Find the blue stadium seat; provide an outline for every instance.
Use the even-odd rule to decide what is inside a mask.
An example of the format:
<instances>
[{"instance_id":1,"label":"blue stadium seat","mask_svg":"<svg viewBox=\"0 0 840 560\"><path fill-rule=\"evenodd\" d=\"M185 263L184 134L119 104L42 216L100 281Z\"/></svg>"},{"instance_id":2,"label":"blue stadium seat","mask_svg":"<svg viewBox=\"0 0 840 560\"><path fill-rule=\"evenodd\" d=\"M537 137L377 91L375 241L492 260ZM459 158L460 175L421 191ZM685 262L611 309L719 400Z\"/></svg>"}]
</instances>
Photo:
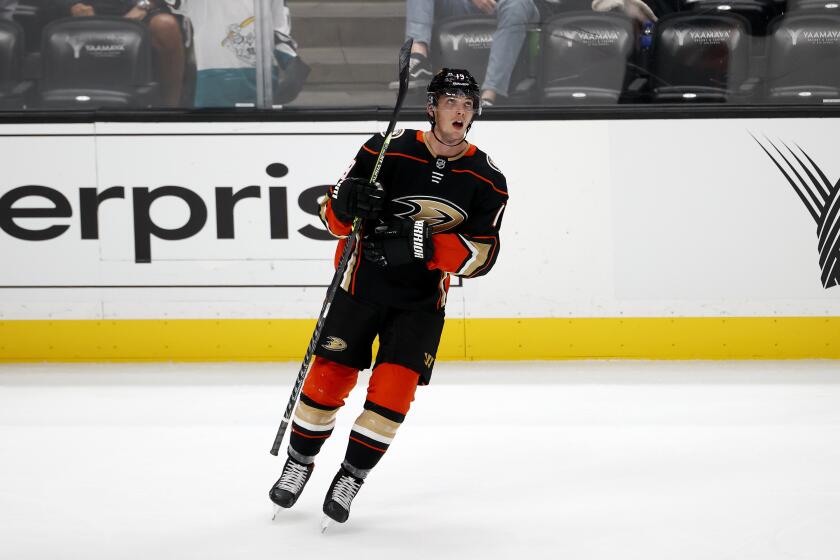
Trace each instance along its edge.
<instances>
[{"instance_id":1,"label":"blue stadium seat","mask_svg":"<svg viewBox=\"0 0 840 560\"><path fill-rule=\"evenodd\" d=\"M622 14L594 12L590 11L563 13L552 18L543 24L541 51L541 101L546 104L614 104L618 102L624 86L628 60L634 52L634 23Z\"/></svg>"},{"instance_id":2,"label":"blue stadium seat","mask_svg":"<svg viewBox=\"0 0 840 560\"><path fill-rule=\"evenodd\" d=\"M653 90L653 102L730 102L740 100L744 94L740 88L747 82L751 49L750 27L746 19L736 14L699 14L689 12L669 15L659 21L654 35L653 75L655 82Z\"/></svg>"},{"instance_id":3,"label":"blue stadium seat","mask_svg":"<svg viewBox=\"0 0 840 560\"><path fill-rule=\"evenodd\" d=\"M824 11L795 11L776 20L771 25L768 52L768 69L766 81L766 96L768 101L775 103L819 103L840 101L840 13L831 13Z\"/></svg>"},{"instance_id":4,"label":"blue stadium seat","mask_svg":"<svg viewBox=\"0 0 840 560\"><path fill-rule=\"evenodd\" d=\"M51 23L44 29L42 43L42 79L39 87L38 102L41 107L86 110L97 108L131 108L146 107L157 104L159 87L153 80L150 40L147 29L143 24L117 17L96 16L92 17L60 19Z\"/></svg>"}]
</instances>

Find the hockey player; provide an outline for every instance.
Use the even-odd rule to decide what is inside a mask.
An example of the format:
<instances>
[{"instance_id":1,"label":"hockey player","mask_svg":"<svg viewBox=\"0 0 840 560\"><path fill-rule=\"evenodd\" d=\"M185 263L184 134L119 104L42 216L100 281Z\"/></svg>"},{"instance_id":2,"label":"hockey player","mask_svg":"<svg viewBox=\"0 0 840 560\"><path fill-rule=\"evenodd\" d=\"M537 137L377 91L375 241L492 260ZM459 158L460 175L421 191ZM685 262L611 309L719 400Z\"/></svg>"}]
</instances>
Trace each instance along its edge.
<instances>
[{"instance_id":1,"label":"hockey player","mask_svg":"<svg viewBox=\"0 0 840 560\"><path fill-rule=\"evenodd\" d=\"M479 87L467 70L444 69L433 78L428 88L427 115L431 124L430 131L406 130L395 133L386 153L380 174L381 184L368 182L384 139L381 134L370 138L361 148L346 175L321 201L321 219L332 234L347 238L355 216L364 220L357 244L328 313L293 419L287 460L280 477L268 494L274 503L285 508L294 505L313 471L315 457L333 430L337 412L356 383L359 370L370 368L373 340L379 336L379 347L362 412L353 425L344 459L327 492L322 510L331 520L346 522L352 502L367 476L388 449L407 414L418 385L429 384L444 321L444 311L451 274L470 279L488 273L499 254L499 230L508 197L505 178L488 155L466 141L466 135L480 111ZM336 255L337 262L346 241L340 240Z\"/></svg>"}]
</instances>

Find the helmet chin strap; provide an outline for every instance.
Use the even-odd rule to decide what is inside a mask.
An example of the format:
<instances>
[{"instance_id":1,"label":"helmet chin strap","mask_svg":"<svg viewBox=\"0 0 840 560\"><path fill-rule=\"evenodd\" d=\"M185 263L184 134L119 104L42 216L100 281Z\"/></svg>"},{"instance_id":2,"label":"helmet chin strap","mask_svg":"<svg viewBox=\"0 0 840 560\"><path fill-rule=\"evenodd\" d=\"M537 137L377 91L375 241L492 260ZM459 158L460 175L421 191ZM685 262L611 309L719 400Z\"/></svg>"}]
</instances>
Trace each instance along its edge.
<instances>
[{"instance_id":1,"label":"helmet chin strap","mask_svg":"<svg viewBox=\"0 0 840 560\"><path fill-rule=\"evenodd\" d=\"M432 133L435 139L442 144L448 147L456 147L465 142L466 142L466 136L472 124L468 127L463 136L459 141L453 144L449 144L441 140L437 135L435 130L436 128L437 120L434 114L434 108L433 111L433 115L431 119L432 123Z\"/></svg>"},{"instance_id":2,"label":"helmet chin strap","mask_svg":"<svg viewBox=\"0 0 840 560\"><path fill-rule=\"evenodd\" d=\"M433 126L432 129L432 133L436 140L442 144L448 147L455 147L465 142L466 140L466 134L457 142L453 144L449 144L441 140L437 135L435 131L435 126Z\"/></svg>"}]
</instances>

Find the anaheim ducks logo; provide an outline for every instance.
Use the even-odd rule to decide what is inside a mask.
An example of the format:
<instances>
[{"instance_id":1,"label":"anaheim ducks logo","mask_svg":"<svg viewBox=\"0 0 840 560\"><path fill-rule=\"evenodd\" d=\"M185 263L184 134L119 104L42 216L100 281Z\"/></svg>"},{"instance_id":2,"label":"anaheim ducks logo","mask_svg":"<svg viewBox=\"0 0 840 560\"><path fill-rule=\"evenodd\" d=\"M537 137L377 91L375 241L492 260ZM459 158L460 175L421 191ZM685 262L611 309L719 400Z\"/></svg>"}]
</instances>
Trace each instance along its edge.
<instances>
[{"instance_id":1,"label":"anaheim ducks logo","mask_svg":"<svg viewBox=\"0 0 840 560\"><path fill-rule=\"evenodd\" d=\"M422 220L429 225L434 233L440 233L453 229L466 220L469 216L465 211L449 201L436 197L417 196L413 197L401 197L392 201L397 207L394 216L405 217L417 221Z\"/></svg>"},{"instance_id":2,"label":"anaheim ducks logo","mask_svg":"<svg viewBox=\"0 0 840 560\"><path fill-rule=\"evenodd\" d=\"M320 345L325 349L338 352L345 350L347 347L347 343L342 339L338 337L329 336L324 344Z\"/></svg>"}]
</instances>

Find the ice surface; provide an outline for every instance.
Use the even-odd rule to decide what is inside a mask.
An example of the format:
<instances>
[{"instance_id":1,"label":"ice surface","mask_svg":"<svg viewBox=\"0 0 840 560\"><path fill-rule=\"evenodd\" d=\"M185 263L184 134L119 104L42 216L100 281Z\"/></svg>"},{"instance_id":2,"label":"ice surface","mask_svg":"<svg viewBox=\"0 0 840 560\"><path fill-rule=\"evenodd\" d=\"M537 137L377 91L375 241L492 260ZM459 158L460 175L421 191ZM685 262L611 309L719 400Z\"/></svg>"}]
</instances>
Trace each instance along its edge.
<instances>
[{"instance_id":1,"label":"ice surface","mask_svg":"<svg viewBox=\"0 0 840 560\"><path fill-rule=\"evenodd\" d=\"M362 558L369 560L403 558L558 558L578 560L830 559L840 557L840 366L837 362L629 362L461 363L439 363L431 386L422 388L392 447L355 499L349 522L320 534L322 498L342 458L347 435L364 399L365 374L350 399L300 501L273 521L267 494L284 461L268 454L299 364L0 365L0 560L80 558L91 560Z\"/></svg>"}]
</instances>

